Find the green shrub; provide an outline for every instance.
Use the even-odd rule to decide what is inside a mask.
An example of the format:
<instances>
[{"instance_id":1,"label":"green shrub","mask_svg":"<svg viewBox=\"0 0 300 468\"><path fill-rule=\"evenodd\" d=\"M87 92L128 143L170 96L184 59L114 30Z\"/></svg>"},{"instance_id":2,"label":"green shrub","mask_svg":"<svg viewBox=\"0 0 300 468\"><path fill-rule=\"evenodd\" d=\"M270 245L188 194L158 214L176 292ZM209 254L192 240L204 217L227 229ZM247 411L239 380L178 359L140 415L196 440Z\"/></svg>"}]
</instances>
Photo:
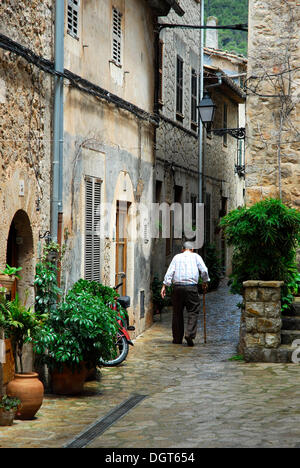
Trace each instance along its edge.
<instances>
[{"instance_id":1,"label":"green shrub","mask_svg":"<svg viewBox=\"0 0 300 468\"><path fill-rule=\"evenodd\" d=\"M115 340L118 328L116 319L120 311L111 309L109 305L104 302L103 298L91 292L94 286L84 280L79 280L67 294L65 300L58 304L56 308L51 311L48 318L36 339L32 340L35 353L42 356L42 361L47 363L50 368L58 368L65 363L71 368L78 366L84 362L88 367L93 367L100 363L100 359L109 360L115 351ZM108 288L112 291L106 290L105 297L111 297L115 290ZM86 284L86 289L82 286Z\"/></svg>"},{"instance_id":2,"label":"green shrub","mask_svg":"<svg viewBox=\"0 0 300 468\"><path fill-rule=\"evenodd\" d=\"M155 275L151 284L152 296L153 302L157 312L160 313L163 308L167 306L171 305L171 299L172 287L166 287L166 295L164 299L161 296L160 292L163 285L163 283L159 280L157 275Z\"/></svg>"},{"instance_id":3,"label":"green shrub","mask_svg":"<svg viewBox=\"0 0 300 468\"><path fill-rule=\"evenodd\" d=\"M249 280L281 280L285 283L282 289L283 308L289 307L293 299L293 294L297 285L298 274L296 260L296 250L299 245L300 235L300 213L296 210L285 206L279 199L266 199L248 208L244 207L232 211L221 220L221 226L224 230L225 236L228 244L234 246L231 281L231 292L241 294L243 281Z\"/></svg>"},{"instance_id":4,"label":"green shrub","mask_svg":"<svg viewBox=\"0 0 300 468\"><path fill-rule=\"evenodd\" d=\"M210 281L208 284L208 291L212 291L217 289L219 285L223 272L222 271L222 267L220 258L216 248L214 244L208 244L204 246L203 260L208 270ZM203 283L200 277L199 279L199 283Z\"/></svg>"}]
</instances>

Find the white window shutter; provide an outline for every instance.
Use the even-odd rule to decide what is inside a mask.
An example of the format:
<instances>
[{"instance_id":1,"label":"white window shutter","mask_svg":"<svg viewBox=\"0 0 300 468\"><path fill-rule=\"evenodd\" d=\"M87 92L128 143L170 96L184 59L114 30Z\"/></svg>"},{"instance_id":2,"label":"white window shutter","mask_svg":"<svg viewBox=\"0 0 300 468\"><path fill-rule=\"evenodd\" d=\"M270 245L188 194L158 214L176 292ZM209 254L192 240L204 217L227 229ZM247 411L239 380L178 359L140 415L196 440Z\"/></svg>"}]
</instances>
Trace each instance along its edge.
<instances>
[{"instance_id":1,"label":"white window shutter","mask_svg":"<svg viewBox=\"0 0 300 468\"><path fill-rule=\"evenodd\" d=\"M118 9L114 8L113 7L112 22L112 58L115 63L119 65L121 65L122 61L122 15Z\"/></svg>"},{"instance_id":2,"label":"white window shutter","mask_svg":"<svg viewBox=\"0 0 300 468\"><path fill-rule=\"evenodd\" d=\"M79 34L79 14L80 0L68 0L67 17L67 32L71 35L76 38L78 38Z\"/></svg>"},{"instance_id":3,"label":"white window shutter","mask_svg":"<svg viewBox=\"0 0 300 468\"><path fill-rule=\"evenodd\" d=\"M100 255L101 251L100 234L100 220L101 189L102 181L91 177L86 177L85 182L85 279L92 280L100 282L101 278L100 269Z\"/></svg>"}]
</instances>

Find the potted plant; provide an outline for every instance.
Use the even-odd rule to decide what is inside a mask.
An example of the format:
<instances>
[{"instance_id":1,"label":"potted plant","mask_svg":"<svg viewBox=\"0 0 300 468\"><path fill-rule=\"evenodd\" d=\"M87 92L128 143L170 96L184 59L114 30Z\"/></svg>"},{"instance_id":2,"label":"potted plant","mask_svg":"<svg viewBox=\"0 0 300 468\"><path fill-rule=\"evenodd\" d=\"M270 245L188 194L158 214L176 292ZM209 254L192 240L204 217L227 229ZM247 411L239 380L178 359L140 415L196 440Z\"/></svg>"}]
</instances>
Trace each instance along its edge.
<instances>
[{"instance_id":1,"label":"potted plant","mask_svg":"<svg viewBox=\"0 0 300 468\"><path fill-rule=\"evenodd\" d=\"M18 272L23 269L20 267L11 267L7 264L4 270L0 270L0 285L5 288L6 288L6 293L11 293L14 284L16 280L16 279L20 279Z\"/></svg>"},{"instance_id":2,"label":"potted plant","mask_svg":"<svg viewBox=\"0 0 300 468\"><path fill-rule=\"evenodd\" d=\"M27 307L26 304L21 302L18 295L13 301L5 301L0 303L0 320L2 328L4 329L5 337L11 340L16 368L17 371L13 380L8 383L6 390L9 396L20 398L22 405L18 417L21 419L32 419L42 404L44 391L43 384L38 378L37 372L24 372L23 365L23 354L24 344L30 341L41 325L41 320L36 317L33 307Z\"/></svg>"},{"instance_id":3,"label":"potted plant","mask_svg":"<svg viewBox=\"0 0 300 468\"><path fill-rule=\"evenodd\" d=\"M9 426L13 424L13 421L16 413L21 404L21 403L20 399L6 395L3 395L0 399L0 426Z\"/></svg>"},{"instance_id":4,"label":"potted plant","mask_svg":"<svg viewBox=\"0 0 300 468\"><path fill-rule=\"evenodd\" d=\"M82 392L88 368L95 368L102 359L106 360L110 358L115 349L115 338L117 331L117 323L116 318L118 311L112 310L101 295L95 295L91 289L87 287L90 283L80 279L67 294L64 300L52 309L47 319L33 340L33 349L40 358L42 362L47 364L51 374L52 389L54 393L68 395L77 394Z\"/></svg>"}]
</instances>

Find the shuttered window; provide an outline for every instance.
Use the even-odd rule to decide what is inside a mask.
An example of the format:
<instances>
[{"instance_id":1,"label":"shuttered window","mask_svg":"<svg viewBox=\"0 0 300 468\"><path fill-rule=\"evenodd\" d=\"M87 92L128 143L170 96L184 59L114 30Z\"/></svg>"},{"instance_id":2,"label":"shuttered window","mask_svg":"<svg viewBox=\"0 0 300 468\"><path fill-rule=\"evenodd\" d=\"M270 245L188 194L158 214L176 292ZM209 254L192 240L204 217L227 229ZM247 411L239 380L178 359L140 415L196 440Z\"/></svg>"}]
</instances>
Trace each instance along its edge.
<instances>
[{"instance_id":1,"label":"shuttered window","mask_svg":"<svg viewBox=\"0 0 300 468\"><path fill-rule=\"evenodd\" d=\"M112 58L114 62L118 65L121 65L122 59L122 15L118 9L114 8L113 7L112 22Z\"/></svg>"},{"instance_id":2,"label":"shuttered window","mask_svg":"<svg viewBox=\"0 0 300 468\"><path fill-rule=\"evenodd\" d=\"M197 127L197 120L198 122L197 115L197 75L196 70L192 68L191 71L191 129L196 131Z\"/></svg>"},{"instance_id":3,"label":"shuttered window","mask_svg":"<svg viewBox=\"0 0 300 468\"><path fill-rule=\"evenodd\" d=\"M181 57L177 55L176 70L176 119L182 121L183 119L183 61Z\"/></svg>"},{"instance_id":4,"label":"shuttered window","mask_svg":"<svg viewBox=\"0 0 300 468\"><path fill-rule=\"evenodd\" d=\"M160 40L159 43L159 54L158 73L159 78L158 91L158 100L160 105L162 106L163 104L163 48L164 44L162 40Z\"/></svg>"},{"instance_id":5,"label":"shuttered window","mask_svg":"<svg viewBox=\"0 0 300 468\"><path fill-rule=\"evenodd\" d=\"M101 188L102 180L90 177L86 177L85 182L85 279L92 280L100 282L100 214L101 192Z\"/></svg>"},{"instance_id":6,"label":"shuttered window","mask_svg":"<svg viewBox=\"0 0 300 468\"><path fill-rule=\"evenodd\" d=\"M78 38L79 32L79 12L80 0L68 0L67 17L67 32L71 35L76 38Z\"/></svg>"}]
</instances>

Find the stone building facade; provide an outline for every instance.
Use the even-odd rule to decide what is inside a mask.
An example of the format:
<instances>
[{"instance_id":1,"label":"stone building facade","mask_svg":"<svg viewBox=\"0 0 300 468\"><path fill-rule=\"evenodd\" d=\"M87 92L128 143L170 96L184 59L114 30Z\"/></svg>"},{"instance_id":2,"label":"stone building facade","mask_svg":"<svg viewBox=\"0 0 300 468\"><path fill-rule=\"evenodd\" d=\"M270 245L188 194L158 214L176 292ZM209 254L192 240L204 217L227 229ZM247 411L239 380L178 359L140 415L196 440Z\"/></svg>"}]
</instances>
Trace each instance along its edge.
<instances>
[{"instance_id":1,"label":"stone building facade","mask_svg":"<svg viewBox=\"0 0 300 468\"><path fill-rule=\"evenodd\" d=\"M0 5L0 176L0 201L1 211L0 244L0 270L6 265L22 267L21 278L17 283L16 291L22 301L28 295L27 306L34 304L34 291L33 284L36 263L40 250L40 238L50 227L50 186L52 135L51 130L51 107L52 81L51 77L14 52L13 45L11 52L1 45L10 39L21 45L26 56L27 47L36 54L52 60L53 14L52 1L23 1L3 0Z\"/></svg>"},{"instance_id":2,"label":"stone building facade","mask_svg":"<svg viewBox=\"0 0 300 468\"><path fill-rule=\"evenodd\" d=\"M219 231L218 224L221 216L231 209L244 204L244 183L243 174L236 171L237 161L243 166L243 142L239 143L233 137L221 138L213 133L207 134L204 129L203 145L199 145L198 114L197 106L199 101L200 49L201 42L199 29L163 28L160 33L160 88L158 105L160 118L160 124L156 132L155 202L159 203L165 202L169 205L190 203L194 206L201 199L205 206L205 242L214 244L222 255L224 270L230 271L231 258ZM209 47L204 47L204 87L218 81L217 74L221 75L221 86L209 89L210 93L217 106L216 117L213 128L224 128L223 112L226 107L227 126L233 128L244 126L244 111L245 96L240 87L240 76L245 73L247 62L245 58L226 53L218 49L217 35L215 31L212 39L208 33L207 38ZM172 236L172 218L170 239L160 238L154 241L153 274L161 280L173 255L180 251L184 235L177 239ZM161 23L199 25L201 20L201 2L193 0L179 3L185 12L179 22L172 11ZM200 150L202 154L203 166L201 172L199 164ZM202 193L199 197L200 184L198 176L202 176Z\"/></svg>"},{"instance_id":3,"label":"stone building facade","mask_svg":"<svg viewBox=\"0 0 300 468\"><path fill-rule=\"evenodd\" d=\"M249 2L249 61L247 81L247 136L246 159L246 200L248 205L267 197L281 197L284 203L299 209L300 205L300 100L299 95L300 73L299 67L300 47L300 9L298 1L267 0L263 2L256 0Z\"/></svg>"},{"instance_id":4,"label":"stone building facade","mask_svg":"<svg viewBox=\"0 0 300 468\"><path fill-rule=\"evenodd\" d=\"M149 220L140 210L141 205L149 205L153 198L154 138L157 122L153 114L155 82L155 42L154 27L158 15L169 13L172 3L174 9L180 11L176 2L165 1L115 0L94 0L80 3L79 7L69 2L65 7L64 61L66 69L80 78L64 85L63 233L67 234L67 249L63 263L62 286L66 290L80 277L99 281L109 287L124 282L118 293L131 296L130 323L136 327L135 333L139 334L152 323L152 306L150 286L150 258L152 246L149 227ZM76 29L73 23L68 21L71 6L76 19ZM136 222L138 230L137 236L128 228ZM106 203L107 212L99 211Z\"/></svg>"}]
</instances>

